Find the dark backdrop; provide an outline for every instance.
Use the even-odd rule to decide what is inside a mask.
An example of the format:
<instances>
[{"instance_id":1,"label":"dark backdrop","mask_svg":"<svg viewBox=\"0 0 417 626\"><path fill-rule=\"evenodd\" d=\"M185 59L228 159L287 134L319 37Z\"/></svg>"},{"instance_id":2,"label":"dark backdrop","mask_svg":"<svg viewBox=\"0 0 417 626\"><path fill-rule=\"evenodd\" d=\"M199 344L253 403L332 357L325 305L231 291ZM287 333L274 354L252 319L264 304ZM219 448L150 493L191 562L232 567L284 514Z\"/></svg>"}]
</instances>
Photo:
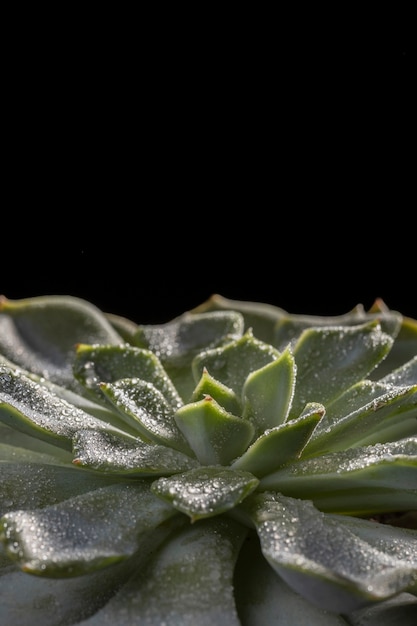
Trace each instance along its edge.
<instances>
[{"instance_id":1,"label":"dark backdrop","mask_svg":"<svg viewBox=\"0 0 417 626\"><path fill-rule=\"evenodd\" d=\"M94 48L82 36L76 47L52 49L39 44L19 61L7 98L8 108L0 243L0 292L11 298L50 294L69 294L86 298L107 311L124 315L143 323L166 321L217 293L233 299L266 301L296 313L341 315L360 303L369 308L379 296L390 307L417 318L416 271L415 116L415 50L408 17L401 14L398 20L361 33L360 29L309 31L307 23L283 39L284 24L278 32L218 27L166 38L155 25L153 44L121 37L116 43L97 33Z\"/></svg>"}]
</instances>

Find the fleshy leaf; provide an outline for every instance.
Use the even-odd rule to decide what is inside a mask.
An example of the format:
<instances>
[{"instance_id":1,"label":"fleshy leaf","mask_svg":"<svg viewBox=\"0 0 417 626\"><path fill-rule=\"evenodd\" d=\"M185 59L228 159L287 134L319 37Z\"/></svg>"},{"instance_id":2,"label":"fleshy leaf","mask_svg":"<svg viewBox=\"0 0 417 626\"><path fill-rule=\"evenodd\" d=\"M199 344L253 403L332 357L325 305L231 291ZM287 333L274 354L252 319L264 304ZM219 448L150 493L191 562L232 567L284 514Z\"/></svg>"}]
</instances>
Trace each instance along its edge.
<instances>
[{"instance_id":1,"label":"fleshy leaf","mask_svg":"<svg viewBox=\"0 0 417 626\"><path fill-rule=\"evenodd\" d=\"M286 349L278 358L254 372L250 373L243 386L244 408L243 417L250 420L254 424L258 434L266 430L282 424L287 418L294 393L296 371L294 359L289 349Z\"/></svg>"},{"instance_id":2,"label":"fleshy leaf","mask_svg":"<svg viewBox=\"0 0 417 626\"><path fill-rule=\"evenodd\" d=\"M42 454L45 457L54 458L57 464L63 462L70 465L72 460L72 456L71 452L55 445L52 445L43 440L26 434L14 428L8 426L0 421L0 440L5 447L10 448L9 453L5 451L5 456L0 455L0 460L13 460L14 457L17 463L24 458L21 456L26 453Z\"/></svg>"},{"instance_id":3,"label":"fleshy leaf","mask_svg":"<svg viewBox=\"0 0 417 626\"><path fill-rule=\"evenodd\" d=\"M217 294L214 294L204 302L191 310L191 313L205 313L211 311L238 311L244 317L244 332L251 328L255 336L262 341L268 343L273 344L275 326L281 318L285 318L289 315L285 310L277 306L265 303L257 302L233 300Z\"/></svg>"},{"instance_id":4,"label":"fleshy leaf","mask_svg":"<svg viewBox=\"0 0 417 626\"><path fill-rule=\"evenodd\" d=\"M80 428L102 429L107 428L116 432L121 431L92 416L52 393L45 387L33 381L16 370L0 366L0 420L10 426L30 435L70 450L72 445L72 435Z\"/></svg>"},{"instance_id":5,"label":"fleshy leaf","mask_svg":"<svg viewBox=\"0 0 417 626\"><path fill-rule=\"evenodd\" d=\"M199 461L203 464L218 464L225 465L238 456L247 448L254 435L254 427L250 422L229 413L208 395L203 400L185 405L175 413L175 420L179 428L186 438Z\"/></svg>"},{"instance_id":6,"label":"fleshy leaf","mask_svg":"<svg viewBox=\"0 0 417 626\"><path fill-rule=\"evenodd\" d=\"M276 349L254 337L250 328L242 337L229 343L225 346L213 349L204 350L193 360L192 367L195 379L199 380L205 368L213 377L234 390L238 396L242 395L244 385L248 376L253 372L276 360L281 355Z\"/></svg>"},{"instance_id":7,"label":"fleshy leaf","mask_svg":"<svg viewBox=\"0 0 417 626\"><path fill-rule=\"evenodd\" d=\"M417 598L408 593L402 593L395 597L388 600L366 608L354 612L349 615L349 626L415 626L417 617Z\"/></svg>"},{"instance_id":8,"label":"fleshy leaf","mask_svg":"<svg viewBox=\"0 0 417 626\"><path fill-rule=\"evenodd\" d=\"M291 417L297 416L301 411L307 402L312 401L326 405L342 394L347 389L368 375L385 356L389 352L394 340L388 335L382 332L378 322L370 322L365 324L351 327L325 327L308 329L303 332L293 349L294 358L297 366L297 380L291 413Z\"/></svg>"},{"instance_id":9,"label":"fleshy leaf","mask_svg":"<svg viewBox=\"0 0 417 626\"><path fill-rule=\"evenodd\" d=\"M74 346L78 343L98 343L113 344L122 343L122 339L100 310L92 304L79 298L67 296L43 296L17 300L10 300L2 296L0 300L0 352L13 363L56 383L79 392L80 388L72 373L72 365L74 353Z\"/></svg>"},{"instance_id":10,"label":"fleshy leaf","mask_svg":"<svg viewBox=\"0 0 417 626\"><path fill-rule=\"evenodd\" d=\"M113 384L109 383L102 383L101 388L106 397L117 409L125 421L132 427L147 441L168 445L180 451L193 455L191 449L177 425L174 419L174 410L159 390L155 388L153 384L139 379L123 379L117 381Z\"/></svg>"},{"instance_id":11,"label":"fleshy leaf","mask_svg":"<svg viewBox=\"0 0 417 626\"><path fill-rule=\"evenodd\" d=\"M96 489L119 482L117 477L100 473L91 473L80 471L70 465L66 466L54 463L52 459L45 461L45 456L34 452L30 454L25 450L14 448L14 462L8 460L2 454L0 466L0 516L11 510L27 510L55 504L65 499Z\"/></svg>"},{"instance_id":12,"label":"fleshy leaf","mask_svg":"<svg viewBox=\"0 0 417 626\"><path fill-rule=\"evenodd\" d=\"M105 318L109 321L111 325L122 338L126 342L133 345L134 343L134 337L138 329L138 324L132 320L118 314L113 313L105 312Z\"/></svg>"},{"instance_id":13,"label":"fleshy leaf","mask_svg":"<svg viewBox=\"0 0 417 626\"><path fill-rule=\"evenodd\" d=\"M14 564L0 569L1 582L0 589L0 624L18 626L48 626L84 624L84 620L97 611L113 596L115 592L127 579L132 574L130 560L115 564L111 567L78 577L59 579L31 576L17 569Z\"/></svg>"},{"instance_id":14,"label":"fleshy leaf","mask_svg":"<svg viewBox=\"0 0 417 626\"><path fill-rule=\"evenodd\" d=\"M116 412L112 412L109 408L106 400L102 398L97 397L93 400L85 395L64 387L20 367L16 369L16 365L1 355L0 356L0 368L5 366L11 370L19 370L20 374L23 375L46 388L55 395L67 401L78 408L120 428L120 418Z\"/></svg>"},{"instance_id":15,"label":"fleshy leaf","mask_svg":"<svg viewBox=\"0 0 417 626\"><path fill-rule=\"evenodd\" d=\"M397 387L366 381L362 381L350 389L335 402L328 407L325 416L305 448L303 455L307 456L316 455L330 451L343 450L349 447L377 443L383 443L396 440L417 434L417 383L412 387Z\"/></svg>"},{"instance_id":16,"label":"fleshy leaf","mask_svg":"<svg viewBox=\"0 0 417 626\"><path fill-rule=\"evenodd\" d=\"M190 517L192 522L204 518L214 516L231 509L237 505L255 489L259 482L257 478L248 472L229 469L217 466L204 466L175 476L158 478L152 485L152 492L169 502L176 508Z\"/></svg>"},{"instance_id":17,"label":"fleshy leaf","mask_svg":"<svg viewBox=\"0 0 417 626\"><path fill-rule=\"evenodd\" d=\"M186 313L165 324L157 325L139 325L135 338L137 345L150 350L157 355L163 365L167 364L180 366L190 364L195 355L209 346L214 347L241 336L243 329L243 317L235 311L226 312L214 312L196 315Z\"/></svg>"},{"instance_id":18,"label":"fleshy leaf","mask_svg":"<svg viewBox=\"0 0 417 626\"><path fill-rule=\"evenodd\" d=\"M205 368L204 368L200 379L190 399L190 402L196 402L202 400L206 395L211 397L228 412L236 415L240 413L242 409L241 402L236 396L235 392L231 388L227 387L211 376Z\"/></svg>"},{"instance_id":19,"label":"fleshy leaf","mask_svg":"<svg viewBox=\"0 0 417 626\"><path fill-rule=\"evenodd\" d=\"M403 317L401 328L398 334L395 338L394 344L386 359L371 374L371 378L378 379L388 374L413 358L417 353L417 320L407 317Z\"/></svg>"},{"instance_id":20,"label":"fleshy leaf","mask_svg":"<svg viewBox=\"0 0 417 626\"><path fill-rule=\"evenodd\" d=\"M314 403L309 405L298 419L289 421L272 429L268 430L253 443L242 456L231 464L232 468L251 472L258 477L264 476L279 467L299 457L303 449L324 413L324 406Z\"/></svg>"},{"instance_id":21,"label":"fleshy leaf","mask_svg":"<svg viewBox=\"0 0 417 626\"><path fill-rule=\"evenodd\" d=\"M364 306L360 304L346 314L331 316L327 316L296 314L292 314L282 315L275 326L274 336L271 343L281 349L290 343L293 345L305 330L312 327L332 327L353 326L362 325L371 321L376 321L381 325L381 329L395 339L400 332L401 326L404 320L401 313L388 309L381 299L377 299L372 307L369 311L365 311Z\"/></svg>"},{"instance_id":22,"label":"fleshy leaf","mask_svg":"<svg viewBox=\"0 0 417 626\"><path fill-rule=\"evenodd\" d=\"M244 323L241 315L234 311L222 311L194 315L186 313L165 324L151 325L139 325L133 341L135 345L148 349L155 353L172 380L181 397L185 401L190 398L196 382L200 377L194 378L190 366L194 358L202 349L214 348L242 336Z\"/></svg>"},{"instance_id":23,"label":"fleshy leaf","mask_svg":"<svg viewBox=\"0 0 417 626\"><path fill-rule=\"evenodd\" d=\"M167 475L192 469L198 465L197 461L182 453L171 448L156 444L150 444L137 439L128 438L103 431L84 430L77 432L74 436L74 452L75 458L73 462L78 466L110 473L110 475L118 475L122 474L128 476L140 475L144 476Z\"/></svg>"},{"instance_id":24,"label":"fleshy leaf","mask_svg":"<svg viewBox=\"0 0 417 626\"><path fill-rule=\"evenodd\" d=\"M299 461L278 470L263 478L259 486L261 490L276 490L285 495L313 500L316 506L322 510L361 516L382 512L417 509L417 436L396 442L381 444L359 448L353 448Z\"/></svg>"},{"instance_id":25,"label":"fleshy leaf","mask_svg":"<svg viewBox=\"0 0 417 626\"><path fill-rule=\"evenodd\" d=\"M247 626L346 626L350 623L341 616L314 606L285 583L269 564L262 554L257 533L250 532L241 549L235 570L235 595L241 623Z\"/></svg>"},{"instance_id":26,"label":"fleshy leaf","mask_svg":"<svg viewBox=\"0 0 417 626\"><path fill-rule=\"evenodd\" d=\"M131 626L137 623L152 626L172 625L191 626L240 626L235 604L233 579L235 562L241 545L246 535L247 529L226 518L206 519L194 525L182 528L155 552L148 564L137 567L137 572L127 584L93 617L85 622L85 626Z\"/></svg>"},{"instance_id":27,"label":"fleshy leaf","mask_svg":"<svg viewBox=\"0 0 417 626\"><path fill-rule=\"evenodd\" d=\"M77 348L74 364L74 376L87 388L100 394L100 383L113 383L121 379L132 378L139 378L153 385L175 409L182 405L182 400L158 359L151 351L126 345L92 345L79 344Z\"/></svg>"},{"instance_id":28,"label":"fleshy leaf","mask_svg":"<svg viewBox=\"0 0 417 626\"><path fill-rule=\"evenodd\" d=\"M414 586L417 579L417 553L416 549L417 531L380 525L382 529L375 523L367 520L354 520L354 525L347 516L327 515L319 511L307 500L298 500L269 492L251 496L242 504L248 508L260 539L262 552L269 563L292 588L315 605L328 610L344 614L389 598ZM385 544L382 550L378 547L382 540Z\"/></svg>"},{"instance_id":29,"label":"fleshy leaf","mask_svg":"<svg viewBox=\"0 0 417 626\"><path fill-rule=\"evenodd\" d=\"M137 548L140 535L155 528L176 513L174 509L152 494L149 489L149 481L136 482L134 483L114 485L86 493L57 504L40 509L24 511L20 510L8 513L0 519L0 538L5 545L6 552L26 572L42 576L67 577L76 576L106 567L131 556Z\"/></svg>"},{"instance_id":30,"label":"fleshy leaf","mask_svg":"<svg viewBox=\"0 0 417 626\"><path fill-rule=\"evenodd\" d=\"M380 383L397 386L411 386L416 383L417 379L417 352L414 357L397 368L389 372L386 376L379 380Z\"/></svg>"}]
</instances>

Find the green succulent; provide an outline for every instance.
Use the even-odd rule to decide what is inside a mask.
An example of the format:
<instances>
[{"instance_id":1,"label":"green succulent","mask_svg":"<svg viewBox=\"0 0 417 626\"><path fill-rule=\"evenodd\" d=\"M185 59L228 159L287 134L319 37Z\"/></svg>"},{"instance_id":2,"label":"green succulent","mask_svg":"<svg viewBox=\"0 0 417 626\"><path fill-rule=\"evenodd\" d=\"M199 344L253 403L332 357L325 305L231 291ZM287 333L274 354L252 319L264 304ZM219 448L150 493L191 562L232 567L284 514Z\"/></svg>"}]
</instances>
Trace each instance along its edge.
<instances>
[{"instance_id":1,"label":"green succulent","mask_svg":"<svg viewBox=\"0 0 417 626\"><path fill-rule=\"evenodd\" d=\"M417 619L417 321L390 309L380 299L367 311L360 305L346 314L332 317L294 315L270 304L230 300L215 294L204 303L166 323L141 325L121 316L105 313L89 302L72 296L44 296L0 301L0 545L0 623L17 626L110 625L253 626L416 625Z\"/></svg>"}]
</instances>

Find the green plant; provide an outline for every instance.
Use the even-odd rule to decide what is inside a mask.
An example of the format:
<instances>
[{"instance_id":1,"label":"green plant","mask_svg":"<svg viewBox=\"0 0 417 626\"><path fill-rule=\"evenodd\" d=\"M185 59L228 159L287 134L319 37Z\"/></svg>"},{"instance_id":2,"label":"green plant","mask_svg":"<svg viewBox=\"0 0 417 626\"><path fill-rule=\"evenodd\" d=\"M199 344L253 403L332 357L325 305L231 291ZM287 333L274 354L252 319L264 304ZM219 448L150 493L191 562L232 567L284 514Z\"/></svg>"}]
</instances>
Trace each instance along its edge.
<instances>
[{"instance_id":1,"label":"green plant","mask_svg":"<svg viewBox=\"0 0 417 626\"><path fill-rule=\"evenodd\" d=\"M69 296L48 296L0 301L0 399L1 545L0 623L18 626L84 624L90 626L116 625L304 625L312 626L416 624L417 611L417 322L391 310L379 299L368 312L361 305L344 315L329 317L293 315L266 303L232 301L218 295L163 325L140 325L123 317L103 312L89 302Z\"/></svg>"}]
</instances>

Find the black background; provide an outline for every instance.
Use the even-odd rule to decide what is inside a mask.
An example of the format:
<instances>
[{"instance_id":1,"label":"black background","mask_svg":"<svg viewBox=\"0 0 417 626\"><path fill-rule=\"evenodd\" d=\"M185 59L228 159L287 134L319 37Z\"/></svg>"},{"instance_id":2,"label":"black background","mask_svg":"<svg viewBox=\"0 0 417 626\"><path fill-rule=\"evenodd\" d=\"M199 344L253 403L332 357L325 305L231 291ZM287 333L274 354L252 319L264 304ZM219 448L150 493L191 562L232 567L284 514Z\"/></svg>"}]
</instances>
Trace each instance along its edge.
<instances>
[{"instance_id":1,"label":"black background","mask_svg":"<svg viewBox=\"0 0 417 626\"><path fill-rule=\"evenodd\" d=\"M399 14L396 19L359 28L360 19L344 30L341 16L321 29L264 16L239 22L195 19L193 28L171 28L168 15L163 23L145 23L128 34L98 28L54 33L17 55L6 95L4 190L1 213L0 293L12 298L51 294L68 294L83 297L106 311L127 316L140 323L160 323L198 305L215 292L232 299L265 301L295 313L338 315L360 303L369 308L377 297L391 307L417 319L415 152L415 52L409 15Z\"/></svg>"}]
</instances>

